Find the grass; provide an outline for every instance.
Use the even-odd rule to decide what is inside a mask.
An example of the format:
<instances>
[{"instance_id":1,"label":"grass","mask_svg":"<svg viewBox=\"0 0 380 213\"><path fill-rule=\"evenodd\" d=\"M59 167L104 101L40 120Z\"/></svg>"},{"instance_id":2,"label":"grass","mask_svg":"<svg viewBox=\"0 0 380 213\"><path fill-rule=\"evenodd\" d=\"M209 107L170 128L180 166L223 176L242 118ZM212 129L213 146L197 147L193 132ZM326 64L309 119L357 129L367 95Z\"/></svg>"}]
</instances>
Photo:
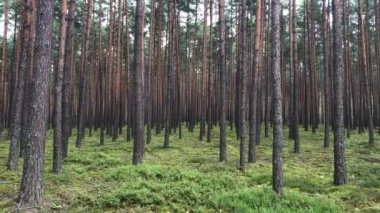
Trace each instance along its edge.
<instances>
[{"instance_id":1,"label":"grass","mask_svg":"<svg viewBox=\"0 0 380 213\"><path fill-rule=\"evenodd\" d=\"M44 183L44 198L46 205L39 210L43 212L59 211L64 212L380 212L380 146L368 147L366 134L352 134L350 139L346 139L346 155L349 184L342 186L332 185L333 165L333 148L323 148L323 130L321 129L315 133L301 131L301 154L292 153L292 141L284 139L284 168L285 194L281 199L271 191L271 137L263 139L262 145L257 146L257 163L248 165L245 172L238 171L239 145L232 129L228 134L228 162L218 162L218 129L214 128L211 143L198 141L198 128L192 133L184 130L182 140L176 135L171 136L171 147L168 151L162 148L163 134L154 135L151 144L147 145L143 165L131 166L132 144L121 137L114 143L108 137L105 146L98 146L98 132L91 137L86 137L80 150L74 147L74 135L70 140L69 155L65 160L63 173L58 176L51 174L52 154L52 131L48 132L46 151ZM7 171L5 167L8 151L9 141L0 141L0 212L8 212L14 210L22 168L22 161L17 171ZM284 136L288 134L285 129Z\"/></svg>"}]
</instances>

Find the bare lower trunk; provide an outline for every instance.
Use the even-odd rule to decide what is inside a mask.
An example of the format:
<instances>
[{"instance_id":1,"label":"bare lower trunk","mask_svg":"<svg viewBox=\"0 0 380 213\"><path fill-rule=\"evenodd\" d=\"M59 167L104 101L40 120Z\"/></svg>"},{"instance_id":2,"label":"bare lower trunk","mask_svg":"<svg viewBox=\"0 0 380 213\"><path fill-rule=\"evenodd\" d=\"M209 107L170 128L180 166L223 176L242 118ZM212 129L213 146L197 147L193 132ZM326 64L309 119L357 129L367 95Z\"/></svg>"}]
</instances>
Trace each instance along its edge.
<instances>
[{"instance_id":1,"label":"bare lower trunk","mask_svg":"<svg viewBox=\"0 0 380 213\"><path fill-rule=\"evenodd\" d=\"M42 204L42 184L44 165L44 157L45 137L47 124L48 106L48 101L49 81L51 65L51 55L53 22L54 0L37 0L37 22L35 56L33 78L30 89L30 101L27 105L26 109L27 120L32 121L25 124L25 142L27 143L25 147L25 155L22 179L21 180L20 191L18 203L18 207L22 208L38 206Z\"/></svg>"},{"instance_id":2,"label":"bare lower trunk","mask_svg":"<svg viewBox=\"0 0 380 213\"><path fill-rule=\"evenodd\" d=\"M11 139L10 143L9 156L7 166L8 169L13 170L17 168L21 139L22 120L24 101L26 98L25 91L26 83L28 78L31 62L31 51L33 51L31 47L32 38L31 33L31 28L33 15L35 8L34 1L29 1L25 2L22 13L22 17L23 23L20 35L21 43L21 56L19 66L19 68L14 70L19 72L18 77L17 84L12 106L13 106L12 117L10 129Z\"/></svg>"},{"instance_id":3,"label":"bare lower trunk","mask_svg":"<svg viewBox=\"0 0 380 213\"><path fill-rule=\"evenodd\" d=\"M324 0L323 3L323 35L324 41L323 45L324 51L323 55L324 57L324 103L325 107L324 116L324 128L325 126L324 133L324 146L325 148L329 147L330 141L330 99L329 101L330 95L329 96L330 90L330 85L329 74L330 76L329 65L330 58L329 51L329 23L328 4L328 0Z\"/></svg>"},{"instance_id":4,"label":"bare lower trunk","mask_svg":"<svg viewBox=\"0 0 380 213\"><path fill-rule=\"evenodd\" d=\"M91 61L89 56L90 52L90 36L92 19L93 5L93 0L89 0L87 3L88 8L87 10L86 25L84 38L83 55L84 53L83 60L83 72L81 78L79 89L78 119L77 124L78 122L78 130L76 143L76 147L81 147L82 141L84 137L85 127L85 110L87 102L86 95L87 89L87 85L90 79L91 69Z\"/></svg>"},{"instance_id":5,"label":"bare lower trunk","mask_svg":"<svg viewBox=\"0 0 380 213\"><path fill-rule=\"evenodd\" d=\"M226 70L226 66L225 43L225 18L224 14L225 8L225 0L219 0L219 18L220 26L219 24L220 47L219 51L220 63L220 97L219 114L220 136L220 148L219 161L227 161L226 133L226 85L227 81Z\"/></svg>"},{"instance_id":6,"label":"bare lower trunk","mask_svg":"<svg viewBox=\"0 0 380 213\"><path fill-rule=\"evenodd\" d=\"M247 60L248 62L247 53L247 22L246 15L247 9L246 0L241 0L241 14L240 21L241 25L240 30L240 38L239 45L240 53L239 62L240 66L239 74L239 82L238 86L239 100L238 104L239 116L238 120L239 122L239 132L238 136L240 140L240 170L245 170L246 156L246 146L245 142L246 136L246 124L245 120L246 114L246 80Z\"/></svg>"},{"instance_id":7,"label":"bare lower trunk","mask_svg":"<svg viewBox=\"0 0 380 213\"><path fill-rule=\"evenodd\" d=\"M70 0L69 5L69 10L67 20L67 31L65 49L63 77L62 94L62 141L63 157L67 157L68 147L68 142L71 131L71 108L72 104L71 97L71 78L72 78L71 74L73 67L74 52L75 34L75 16L76 0Z\"/></svg>"},{"instance_id":8,"label":"bare lower trunk","mask_svg":"<svg viewBox=\"0 0 380 213\"><path fill-rule=\"evenodd\" d=\"M257 126L259 125L259 113L260 115L258 104L259 100L258 93L259 76L261 61L262 50L261 47L262 39L261 41L262 35L262 27L261 29L262 21L262 5L263 1L259 0L256 3L256 24L254 48L253 59L253 76L252 91L250 92L251 96L250 128L249 141L248 162L252 163L256 161L256 157L255 148L258 143L257 138L258 130Z\"/></svg>"},{"instance_id":9,"label":"bare lower trunk","mask_svg":"<svg viewBox=\"0 0 380 213\"><path fill-rule=\"evenodd\" d=\"M280 36L280 8L281 8L279 0L272 0L271 5L271 67L271 73L273 89L273 143L273 189L278 195L282 195L283 191L283 173L282 166L283 162L282 155L282 103L280 65L280 42L279 44Z\"/></svg>"},{"instance_id":10,"label":"bare lower trunk","mask_svg":"<svg viewBox=\"0 0 380 213\"><path fill-rule=\"evenodd\" d=\"M134 112L134 122L135 122L133 134L134 138L133 153L133 159L132 163L135 165L142 163L144 152L144 126L143 93L143 89L144 57L144 37L143 33L144 25L144 14L145 4L144 0L137 0L136 9L135 22L136 26L135 31L135 49L134 47L135 54L133 76L133 80Z\"/></svg>"},{"instance_id":11,"label":"bare lower trunk","mask_svg":"<svg viewBox=\"0 0 380 213\"><path fill-rule=\"evenodd\" d=\"M344 135L343 105L343 50L342 46L343 42L342 37L342 19L341 0L333 0L332 8L333 12L333 72L334 94L334 124L335 122L334 129L334 184L339 185L345 184L347 179L346 172L345 158Z\"/></svg>"},{"instance_id":12,"label":"bare lower trunk","mask_svg":"<svg viewBox=\"0 0 380 213\"><path fill-rule=\"evenodd\" d=\"M58 68L56 71L55 99L54 131L53 157L53 172L56 174L60 174L62 170L63 157L62 154L62 83L63 79L64 59L65 44L66 34L66 28L67 24L66 20L67 12L67 0L61 0L61 21L60 32L59 55Z\"/></svg>"}]
</instances>

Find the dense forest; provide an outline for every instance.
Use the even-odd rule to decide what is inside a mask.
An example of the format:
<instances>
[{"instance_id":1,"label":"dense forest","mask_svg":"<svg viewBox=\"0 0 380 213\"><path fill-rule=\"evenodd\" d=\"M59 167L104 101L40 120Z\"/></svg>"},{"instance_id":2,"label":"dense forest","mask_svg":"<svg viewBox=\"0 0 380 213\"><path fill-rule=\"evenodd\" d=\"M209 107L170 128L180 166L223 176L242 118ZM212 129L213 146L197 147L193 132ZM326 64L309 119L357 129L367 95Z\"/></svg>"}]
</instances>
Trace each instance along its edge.
<instances>
[{"instance_id":1,"label":"dense forest","mask_svg":"<svg viewBox=\"0 0 380 213\"><path fill-rule=\"evenodd\" d=\"M380 122L380 0L94 0L1 0L0 5L0 162L0 210L9 211L120 212L338 212L349 211L380 212L380 148L379 144Z\"/></svg>"}]
</instances>

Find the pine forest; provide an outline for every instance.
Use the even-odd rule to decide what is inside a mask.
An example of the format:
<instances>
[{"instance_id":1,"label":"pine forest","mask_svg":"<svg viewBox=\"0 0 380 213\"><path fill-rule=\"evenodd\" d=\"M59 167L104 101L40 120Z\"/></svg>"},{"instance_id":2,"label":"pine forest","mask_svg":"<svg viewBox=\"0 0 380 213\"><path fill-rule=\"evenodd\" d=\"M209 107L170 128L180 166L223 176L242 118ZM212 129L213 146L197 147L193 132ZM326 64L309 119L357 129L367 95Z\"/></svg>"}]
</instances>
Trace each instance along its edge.
<instances>
[{"instance_id":1,"label":"pine forest","mask_svg":"<svg viewBox=\"0 0 380 213\"><path fill-rule=\"evenodd\" d=\"M380 0L0 0L0 212L238 212L290 212L361 212L370 213L380 212Z\"/></svg>"}]
</instances>

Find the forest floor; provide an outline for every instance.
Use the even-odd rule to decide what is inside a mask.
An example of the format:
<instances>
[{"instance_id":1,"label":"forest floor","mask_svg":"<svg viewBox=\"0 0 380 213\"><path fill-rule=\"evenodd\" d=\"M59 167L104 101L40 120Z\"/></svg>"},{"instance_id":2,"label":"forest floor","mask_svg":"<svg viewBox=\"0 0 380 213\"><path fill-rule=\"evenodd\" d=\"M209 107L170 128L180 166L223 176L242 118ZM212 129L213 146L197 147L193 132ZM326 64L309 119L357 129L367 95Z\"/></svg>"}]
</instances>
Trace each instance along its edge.
<instances>
[{"instance_id":1,"label":"forest floor","mask_svg":"<svg viewBox=\"0 0 380 213\"><path fill-rule=\"evenodd\" d=\"M69 155L65 160L63 173L58 176L51 174L52 154L52 131L49 130L46 149L44 184L44 198L46 205L38 211L46 212L198 212L380 212L380 140L376 141L377 147L368 147L367 134L352 133L351 138L346 140L346 155L348 175L348 184L343 186L332 185L333 167L333 150L332 137L330 148L323 148L323 127L315 134L301 130L301 154L292 153L293 141L284 140L284 168L285 194L280 200L271 190L271 152L271 137L263 138L263 143L257 147L257 163L248 165L245 172L238 171L239 145L233 131L229 130L228 137L228 162L219 162L218 128L214 128L211 143L198 141L198 128L192 133L184 130L182 139L178 139L178 135L171 136L171 148L167 150L162 149L163 134L153 136L152 143L146 146L144 164L139 166L131 166L132 143L121 137L114 143L108 137L104 146L98 146L99 137L97 132L91 137L86 137L80 150L73 147L75 136L70 139ZM7 171L5 165L8 154L9 141L1 141L0 146L0 212L9 212L14 210L22 169L21 162L18 171ZM283 136L288 136L286 130Z\"/></svg>"}]
</instances>

